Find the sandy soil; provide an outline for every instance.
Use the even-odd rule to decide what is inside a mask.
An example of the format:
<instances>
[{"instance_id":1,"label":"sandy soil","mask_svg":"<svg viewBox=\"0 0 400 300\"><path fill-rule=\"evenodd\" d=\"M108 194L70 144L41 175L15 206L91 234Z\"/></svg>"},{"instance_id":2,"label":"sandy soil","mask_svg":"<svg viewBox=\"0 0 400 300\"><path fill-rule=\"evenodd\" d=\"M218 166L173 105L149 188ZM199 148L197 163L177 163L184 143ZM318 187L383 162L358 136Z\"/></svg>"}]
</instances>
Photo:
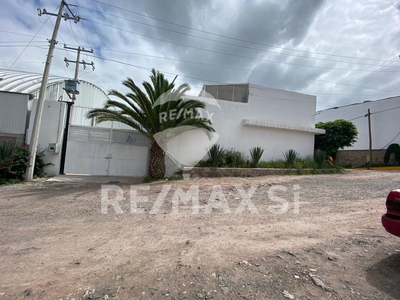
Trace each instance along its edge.
<instances>
[{"instance_id":1,"label":"sandy soil","mask_svg":"<svg viewBox=\"0 0 400 300\"><path fill-rule=\"evenodd\" d=\"M358 171L334 175L209 179L152 183L149 191L141 191L137 194L148 196L149 202L141 204L145 214L129 214L129 186L122 186L127 198L120 203L125 214L117 215L110 206L108 214L101 214L101 192L99 184L83 184L40 182L0 187L0 299L256 299L400 299L400 239L386 233L380 224L380 217L385 211L385 198L389 190L400 187L400 173ZM192 184L200 187L200 213L195 215L190 204L180 205L180 214L171 214L173 195L179 185L185 192ZM204 214L214 185L221 185L232 214L215 209L209 214ZM246 191L253 185L258 187L251 199L260 214L251 214L247 208L243 214L234 213L242 199L234 186L240 183ZM275 193L289 201L288 213L274 214L268 210L282 208L282 204L268 199L268 190L278 184L289 190ZM149 213L165 184L173 185L157 215ZM294 184L300 187L299 214L294 214ZM214 203L222 203L224 199L219 195Z\"/></svg>"}]
</instances>

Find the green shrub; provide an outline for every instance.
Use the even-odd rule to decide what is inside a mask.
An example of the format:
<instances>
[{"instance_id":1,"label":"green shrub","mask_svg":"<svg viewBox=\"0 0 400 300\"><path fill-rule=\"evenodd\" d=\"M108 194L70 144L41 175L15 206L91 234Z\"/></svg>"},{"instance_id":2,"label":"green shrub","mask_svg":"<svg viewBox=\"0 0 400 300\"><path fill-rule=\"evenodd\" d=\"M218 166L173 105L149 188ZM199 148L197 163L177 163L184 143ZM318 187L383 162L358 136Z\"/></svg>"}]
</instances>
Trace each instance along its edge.
<instances>
[{"instance_id":1,"label":"green shrub","mask_svg":"<svg viewBox=\"0 0 400 300\"><path fill-rule=\"evenodd\" d=\"M312 156L309 156L307 157L303 159L302 158L303 168L306 169L314 169L316 168L316 164Z\"/></svg>"},{"instance_id":2,"label":"green shrub","mask_svg":"<svg viewBox=\"0 0 400 300\"><path fill-rule=\"evenodd\" d=\"M209 161L210 160L202 160L198 162L195 167L208 167L210 166Z\"/></svg>"},{"instance_id":3,"label":"green shrub","mask_svg":"<svg viewBox=\"0 0 400 300\"><path fill-rule=\"evenodd\" d=\"M317 167L318 168L323 168L323 166L327 156L325 151L317 150L314 154L314 160Z\"/></svg>"},{"instance_id":4,"label":"green shrub","mask_svg":"<svg viewBox=\"0 0 400 300\"><path fill-rule=\"evenodd\" d=\"M303 168L303 160L300 159L296 159L293 163L292 167L299 170Z\"/></svg>"},{"instance_id":5,"label":"green shrub","mask_svg":"<svg viewBox=\"0 0 400 300\"><path fill-rule=\"evenodd\" d=\"M208 149L209 162L211 167L222 167L225 163L224 159L225 153L225 151L222 146L218 145L219 144L215 144Z\"/></svg>"},{"instance_id":6,"label":"green shrub","mask_svg":"<svg viewBox=\"0 0 400 300\"><path fill-rule=\"evenodd\" d=\"M258 168L257 167L264 152L265 151L261 148L259 147L255 147L251 149L250 148L251 163L251 167L256 168Z\"/></svg>"},{"instance_id":7,"label":"green shrub","mask_svg":"<svg viewBox=\"0 0 400 300\"><path fill-rule=\"evenodd\" d=\"M182 180L184 179L182 174L178 173L176 173L172 175L168 177L167 176L167 180L175 181L176 180Z\"/></svg>"},{"instance_id":8,"label":"green shrub","mask_svg":"<svg viewBox=\"0 0 400 300\"><path fill-rule=\"evenodd\" d=\"M291 149L287 151L283 153L283 154L285 161L285 165L287 168L291 168L294 167L295 161L300 157L299 153L292 149Z\"/></svg>"},{"instance_id":9,"label":"green shrub","mask_svg":"<svg viewBox=\"0 0 400 300\"><path fill-rule=\"evenodd\" d=\"M0 161L0 177L3 183L10 182L13 180L23 180L25 177L26 169L29 164L29 157L30 153L29 150L29 146L23 145L25 146L14 146L11 152L8 157ZM34 172L34 176L39 176L39 177L44 175L44 167L51 164L45 164L43 160L44 151L37 151L36 159L35 163Z\"/></svg>"},{"instance_id":10,"label":"green shrub","mask_svg":"<svg viewBox=\"0 0 400 300\"><path fill-rule=\"evenodd\" d=\"M283 160L273 160L269 161L263 161L258 164L258 167L261 168L285 168L285 161Z\"/></svg>"},{"instance_id":11,"label":"green shrub","mask_svg":"<svg viewBox=\"0 0 400 300\"><path fill-rule=\"evenodd\" d=\"M387 164L389 163L391 154L394 153L395 155L395 159L398 164L400 164L400 145L398 144L391 144L387 149L384 156L384 163Z\"/></svg>"},{"instance_id":12,"label":"green shrub","mask_svg":"<svg viewBox=\"0 0 400 300\"><path fill-rule=\"evenodd\" d=\"M224 159L223 157L225 167L230 167L235 168L246 167L246 160L243 155L242 152L236 150L232 148L232 149L224 151Z\"/></svg>"}]
</instances>

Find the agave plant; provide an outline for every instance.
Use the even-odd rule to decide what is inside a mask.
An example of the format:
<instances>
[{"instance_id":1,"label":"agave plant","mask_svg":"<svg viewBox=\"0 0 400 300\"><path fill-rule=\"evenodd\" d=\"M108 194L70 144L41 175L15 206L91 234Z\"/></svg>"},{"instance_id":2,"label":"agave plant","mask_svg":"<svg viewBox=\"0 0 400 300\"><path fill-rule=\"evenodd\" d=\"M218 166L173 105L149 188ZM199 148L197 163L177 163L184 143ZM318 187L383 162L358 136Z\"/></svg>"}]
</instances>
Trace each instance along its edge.
<instances>
[{"instance_id":1,"label":"agave plant","mask_svg":"<svg viewBox=\"0 0 400 300\"><path fill-rule=\"evenodd\" d=\"M327 156L326 152L320 150L316 150L314 154L314 160L316 164L317 168L322 168Z\"/></svg>"},{"instance_id":2,"label":"agave plant","mask_svg":"<svg viewBox=\"0 0 400 300\"><path fill-rule=\"evenodd\" d=\"M300 157L299 153L292 149L291 149L287 151L283 153L283 154L285 161L285 165L290 168L294 167L295 161Z\"/></svg>"},{"instance_id":3,"label":"agave plant","mask_svg":"<svg viewBox=\"0 0 400 300\"><path fill-rule=\"evenodd\" d=\"M208 153L210 164L213 167L221 167L224 163L225 149L224 151L223 147L218 144L214 144L208 149Z\"/></svg>"},{"instance_id":4,"label":"agave plant","mask_svg":"<svg viewBox=\"0 0 400 300\"><path fill-rule=\"evenodd\" d=\"M259 147L255 147L251 149L250 150L251 162L251 166L256 169L262 156L264 152L265 151L261 148Z\"/></svg>"},{"instance_id":5,"label":"agave plant","mask_svg":"<svg viewBox=\"0 0 400 300\"><path fill-rule=\"evenodd\" d=\"M0 143L0 162L6 159L10 156L12 152L15 147L15 145L11 143L3 142L4 143Z\"/></svg>"}]
</instances>

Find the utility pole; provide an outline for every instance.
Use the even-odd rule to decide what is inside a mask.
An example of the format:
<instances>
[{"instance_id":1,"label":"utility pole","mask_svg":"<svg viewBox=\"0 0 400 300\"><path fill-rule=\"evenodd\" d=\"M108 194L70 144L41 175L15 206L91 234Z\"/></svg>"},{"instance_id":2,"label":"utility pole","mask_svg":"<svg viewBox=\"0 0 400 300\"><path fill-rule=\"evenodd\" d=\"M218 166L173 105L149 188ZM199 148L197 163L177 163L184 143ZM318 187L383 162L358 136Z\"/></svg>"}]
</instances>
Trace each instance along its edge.
<instances>
[{"instance_id":1,"label":"utility pole","mask_svg":"<svg viewBox=\"0 0 400 300\"><path fill-rule=\"evenodd\" d=\"M73 19L77 23L81 18L77 16L70 17L67 13L63 13L64 7L67 6L68 10L72 13L69 8L67 3L63 0L61 0L59 9L58 14L50 13L43 9L38 8L38 15L49 15L57 17L53 31L52 37L49 42L50 44L48 52L43 75L40 89L39 94L31 136L30 147L30 151L29 164L26 171L25 181L32 181L34 172L35 161L36 157L38 142L40 128L43 110L45 93L48 80L51 63L55 46L57 43L57 36L60 25L61 19L62 17L65 20Z\"/></svg>"},{"instance_id":2,"label":"utility pole","mask_svg":"<svg viewBox=\"0 0 400 300\"><path fill-rule=\"evenodd\" d=\"M60 166L60 174L65 174L65 166L67 146L68 140L68 136L70 124L71 112L72 107L76 99L76 94L80 92L75 88L72 92L72 98L67 90L68 95L72 101L64 101L67 105L67 112L66 121L63 138L61 157ZM74 48L64 45L64 48L67 49L77 51L77 57L75 61L69 60L65 57L64 60L68 68L69 63L75 63L75 71L74 80L76 87L78 86L79 82L78 83L79 65L82 64L85 70L87 65L92 66L92 70L94 70L94 65L93 61L89 63L85 62L84 60L80 61L80 56L81 52L93 53L93 49L87 50L83 47Z\"/></svg>"},{"instance_id":3,"label":"utility pole","mask_svg":"<svg viewBox=\"0 0 400 300\"><path fill-rule=\"evenodd\" d=\"M372 166L372 157L373 159L372 150L372 140L371 123L371 113L369 108L367 114L368 118L369 134L369 168L373 167Z\"/></svg>"}]
</instances>

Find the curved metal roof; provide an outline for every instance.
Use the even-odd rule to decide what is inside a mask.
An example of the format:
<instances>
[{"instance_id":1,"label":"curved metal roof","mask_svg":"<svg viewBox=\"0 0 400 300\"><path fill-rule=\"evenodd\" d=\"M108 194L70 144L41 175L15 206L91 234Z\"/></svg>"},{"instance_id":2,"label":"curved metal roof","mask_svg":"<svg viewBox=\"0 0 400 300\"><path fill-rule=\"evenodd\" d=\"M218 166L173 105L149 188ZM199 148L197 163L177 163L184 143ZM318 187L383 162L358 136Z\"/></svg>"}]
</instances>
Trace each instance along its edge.
<instances>
[{"instance_id":1,"label":"curved metal roof","mask_svg":"<svg viewBox=\"0 0 400 300\"><path fill-rule=\"evenodd\" d=\"M0 91L15 92L19 93L34 94L39 92L41 84L42 78L42 74L26 72L22 71L7 71L4 69L0 69L0 78L3 78L0 81ZM48 82L47 86L54 84L63 82L68 78L60 76L49 75ZM106 95L104 91L97 86L89 82L82 80L78 80L82 83L86 83L92 85L100 90Z\"/></svg>"}]
</instances>

